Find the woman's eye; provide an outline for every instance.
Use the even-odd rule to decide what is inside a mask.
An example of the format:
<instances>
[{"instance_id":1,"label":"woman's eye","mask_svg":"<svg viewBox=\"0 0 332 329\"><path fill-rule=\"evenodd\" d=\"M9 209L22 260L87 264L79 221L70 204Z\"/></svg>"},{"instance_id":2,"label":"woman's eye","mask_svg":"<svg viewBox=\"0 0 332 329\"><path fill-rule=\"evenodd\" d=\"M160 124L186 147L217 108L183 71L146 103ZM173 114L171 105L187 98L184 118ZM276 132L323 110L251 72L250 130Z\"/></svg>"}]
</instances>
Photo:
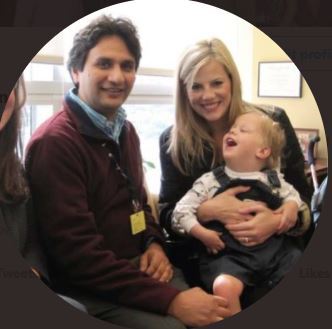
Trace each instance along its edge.
<instances>
[{"instance_id":1,"label":"woman's eye","mask_svg":"<svg viewBox=\"0 0 332 329\"><path fill-rule=\"evenodd\" d=\"M217 87L222 85L223 83L223 81L217 80L218 81L214 81L213 80L212 85Z\"/></svg>"},{"instance_id":2,"label":"woman's eye","mask_svg":"<svg viewBox=\"0 0 332 329\"><path fill-rule=\"evenodd\" d=\"M196 91L201 89L201 85L197 84L193 84L191 89L195 91Z\"/></svg>"}]
</instances>

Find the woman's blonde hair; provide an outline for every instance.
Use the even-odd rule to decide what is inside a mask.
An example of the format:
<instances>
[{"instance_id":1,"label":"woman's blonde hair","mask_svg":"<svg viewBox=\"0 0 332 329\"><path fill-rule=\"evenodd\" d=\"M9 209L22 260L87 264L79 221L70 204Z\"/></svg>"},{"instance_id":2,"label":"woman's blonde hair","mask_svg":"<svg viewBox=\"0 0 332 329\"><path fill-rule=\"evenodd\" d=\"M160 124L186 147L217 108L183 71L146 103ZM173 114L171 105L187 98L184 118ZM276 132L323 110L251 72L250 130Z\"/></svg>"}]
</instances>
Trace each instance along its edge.
<instances>
[{"instance_id":1,"label":"woman's blonde hair","mask_svg":"<svg viewBox=\"0 0 332 329\"><path fill-rule=\"evenodd\" d=\"M201 40L191 47L187 49L179 63L176 76L176 96L175 100L176 112L175 124L172 128L168 151L171 155L173 161L177 168L185 175L190 175L194 164L199 165L204 163L204 150L209 147L213 153L213 159L211 164L211 168L218 164L221 159L221 155L213 138L208 125L205 120L198 115L192 108L189 102L186 89L193 84L194 78L201 67L214 60L223 66L231 81L231 100L227 115L225 119L225 129L228 129L233 123L236 117L243 112L248 105L242 99L241 82L238 70L230 52L224 43L218 39Z\"/></svg>"}]
</instances>

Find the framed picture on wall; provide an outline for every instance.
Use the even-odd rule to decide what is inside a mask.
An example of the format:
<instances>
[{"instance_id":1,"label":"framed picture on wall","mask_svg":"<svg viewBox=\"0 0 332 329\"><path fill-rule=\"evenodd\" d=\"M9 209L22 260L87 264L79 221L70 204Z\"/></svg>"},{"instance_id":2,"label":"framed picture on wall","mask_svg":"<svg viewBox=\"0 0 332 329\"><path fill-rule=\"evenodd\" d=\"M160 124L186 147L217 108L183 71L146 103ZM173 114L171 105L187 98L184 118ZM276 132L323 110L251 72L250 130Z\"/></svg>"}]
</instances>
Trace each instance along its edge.
<instances>
[{"instance_id":1,"label":"framed picture on wall","mask_svg":"<svg viewBox=\"0 0 332 329\"><path fill-rule=\"evenodd\" d=\"M317 136L319 136L319 131L320 130L316 129L315 129L295 128L295 132L297 136L301 149L305 159L305 161L308 161L308 151L309 143L311 139ZM317 157L317 144L316 142L313 155L315 160Z\"/></svg>"},{"instance_id":2,"label":"framed picture on wall","mask_svg":"<svg viewBox=\"0 0 332 329\"><path fill-rule=\"evenodd\" d=\"M300 98L302 95L302 77L300 72L292 61L281 61L279 62L258 62L258 97L267 97Z\"/></svg>"}]
</instances>

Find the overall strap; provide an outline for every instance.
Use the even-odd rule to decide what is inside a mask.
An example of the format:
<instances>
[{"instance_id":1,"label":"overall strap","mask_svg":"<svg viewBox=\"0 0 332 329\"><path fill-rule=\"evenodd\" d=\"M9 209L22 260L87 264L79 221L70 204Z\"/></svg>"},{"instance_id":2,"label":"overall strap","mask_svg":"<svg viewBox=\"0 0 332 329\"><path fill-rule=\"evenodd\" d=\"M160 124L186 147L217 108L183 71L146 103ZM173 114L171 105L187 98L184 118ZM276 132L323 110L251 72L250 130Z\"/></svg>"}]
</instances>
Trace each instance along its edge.
<instances>
[{"instance_id":1,"label":"overall strap","mask_svg":"<svg viewBox=\"0 0 332 329\"><path fill-rule=\"evenodd\" d=\"M277 171L274 169L263 169L262 171L267 175L268 181L272 189L275 188L279 188L281 187L281 183L279 178L278 175Z\"/></svg>"},{"instance_id":2,"label":"overall strap","mask_svg":"<svg viewBox=\"0 0 332 329\"><path fill-rule=\"evenodd\" d=\"M221 186L227 186L230 182L231 180L229 176L225 173L225 168L223 164L212 171L216 179L220 185ZM275 169L263 169L262 172L263 172L267 175L268 181L272 189L281 187L281 183L277 172Z\"/></svg>"},{"instance_id":3,"label":"overall strap","mask_svg":"<svg viewBox=\"0 0 332 329\"><path fill-rule=\"evenodd\" d=\"M264 183L257 179L244 179L238 178L232 179L225 173L225 169L223 165L216 168L212 171L214 175L220 186L220 188L216 191L215 195L221 193L230 188L242 185L252 187L248 191L237 194L237 198L241 200L247 199L263 201L272 209L276 209L281 206L282 202L280 198L278 189L281 185L281 183L276 170L266 169L262 171L267 175L268 179L268 184Z\"/></svg>"},{"instance_id":4,"label":"overall strap","mask_svg":"<svg viewBox=\"0 0 332 329\"><path fill-rule=\"evenodd\" d=\"M230 177L225 173L225 169L224 165L220 165L220 166L212 170L213 173L216 179L221 187L225 187L229 185L231 181Z\"/></svg>"}]
</instances>

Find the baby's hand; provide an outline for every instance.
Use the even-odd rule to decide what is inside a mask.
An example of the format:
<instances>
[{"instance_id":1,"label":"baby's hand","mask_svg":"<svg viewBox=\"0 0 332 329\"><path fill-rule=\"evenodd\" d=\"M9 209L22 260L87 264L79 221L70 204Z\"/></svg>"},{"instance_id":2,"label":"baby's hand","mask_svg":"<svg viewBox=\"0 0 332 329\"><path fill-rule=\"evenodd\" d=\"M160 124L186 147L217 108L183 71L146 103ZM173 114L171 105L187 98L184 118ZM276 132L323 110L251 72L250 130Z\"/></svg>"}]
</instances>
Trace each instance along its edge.
<instances>
[{"instance_id":1,"label":"baby's hand","mask_svg":"<svg viewBox=\"0 0 332 329\"><path fill-rule=\"evenodd\" d=\"M295 225L298 217L298 211L299 209L297 203L294 201L289 201L285 203L281 206L281 207L274 211L277 213L282 214L280 224L277 231L277 234L285 233Z\"/></svg>"},{"instance_id":2,"label":"baby's hand","mask_svg":"<svg viewBox=\"0 0 332 329\"><path fill-rule=\"evenodd\" d=\"M225 248L225 245L220 236L221 236L222 233L217 232L213 230L205 228L205 227L199 224L197 224L191 229L190 234L201 241L207 248L208 252L211 253L216 254Z\"/></svg>"}]
</instances>

